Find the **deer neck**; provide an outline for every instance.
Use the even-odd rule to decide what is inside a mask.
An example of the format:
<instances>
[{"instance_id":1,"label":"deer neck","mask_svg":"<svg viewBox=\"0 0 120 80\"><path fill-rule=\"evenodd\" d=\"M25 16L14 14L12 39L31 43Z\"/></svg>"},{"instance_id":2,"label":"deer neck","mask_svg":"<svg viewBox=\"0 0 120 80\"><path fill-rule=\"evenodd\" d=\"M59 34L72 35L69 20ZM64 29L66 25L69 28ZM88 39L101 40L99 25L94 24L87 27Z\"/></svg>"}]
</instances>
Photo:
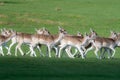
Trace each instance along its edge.
<instances>
[{"instance_id":1,"label":"deer neck","mask_svg":"<svg viewBox=\"0 0 120 80\"><path fill-rule=\"evenodd\" d=\"M84 46L86 46L90 43L88 39L85 38L87 37L83 37L82 40L83 41L82 44Z\"/></svg>"},{"instance_id":2,"label":"deer neck","mask_svg":"<svg viewBox=\"0 0 120 80\"><path fill-rule=\"evenodd\" d=\"M60 42L63 38L64 35L61 33L60 33L57 35L52 36L54 37L54 42L56 43Z\"/></svg>"},{"instance_id":3,"label":"deer neck","mask_svg":"<svg viewBox=\"0 0 120 80\"><path fill-rule=\"evenodd\" d=\"M119 44L120 40L120 39L119 35L118 37L112 39L114 40L116 44Z\"/></svg>"},{"instance_id":4,"label":"deer neck","mask_svg":"<svg viewBox=\"0 0 120 80\"><path fill-rule=\"evenodd\" d=\"M1 36L2 40L2 43L8 42L13 36L11 34L7 36Z\"/></svg>"}]
</instances>

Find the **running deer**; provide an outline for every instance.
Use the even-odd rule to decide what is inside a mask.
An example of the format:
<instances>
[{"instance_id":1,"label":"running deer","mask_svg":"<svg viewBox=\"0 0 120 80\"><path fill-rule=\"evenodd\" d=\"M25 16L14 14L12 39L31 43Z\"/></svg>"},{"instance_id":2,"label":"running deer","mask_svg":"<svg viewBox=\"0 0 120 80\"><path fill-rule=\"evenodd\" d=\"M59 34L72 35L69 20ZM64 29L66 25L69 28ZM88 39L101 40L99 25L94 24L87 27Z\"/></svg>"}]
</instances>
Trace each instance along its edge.
<instances>
[{"instance_id":1,"label":"running deer","mask_svg":"<svg viewBox=\"0 0 120 80\"><path fill-rule=\"evenodd\" d=\"M116 47L114 48L119 47L120 47L120 34L112 31L111 32L110 38L114 39L116 43ZM108 59L109 58L112 56L112 57L116 54L112 54L112 50L108 48L107 47L101 55L101 58L103 58L106 51L109 53Z\"/></svg>"},{"instance_id":2,"label":"running deer","mask_svg":"<svg viewBox=\"0 0 120 80\"><path fill-rule=\"evenodd\" d=\"M120 34L112 31L111 32L110 38L111 38L115 41L116 45L114 48L119 47L120 45L119 46L120 42ZM115 53L112 54L112 50L108 48L105 48L104 52L101 54L101 58L105 57L104 56L105 51L107 51L109 54L108 58L114 57Z\"/></svg>"},{"instance_id":3,"label":"running deer","mask_svg":"<svg viewBox=\"0 0 120 80\"><path fill-rule=\"evenodd\" d=\"M115 53L115 47L117 46L117 42L116 39L117 35L113 35L115 36L111 38L99 37L97 37L89 42L93 43L92 44L92 47L89 48L88 51L94 48L95 48L95 51L94 52L97 58L100 59L102 58L98 56L98 52L100 49L100 53L102 48L103 48L108 51L109 56L107 57L110 58L110 51L111 49L113 52L113 53L111 57L114 57ZM85 53L85 55L86 55L86 54ZM109 50L109 49L110 49L110 50Z\"/></svg>"},{"instance_id":4,"label":"running deer","mask_svg":"<svg viewBox=\"0 0 120 80\"><path fill-rule=\"evenodd\" d=\"M87 34L83 37L77 36L66 36L61 40L60 44L59 48L60 47L58 56L60 59L61 55L61 50L67 47L67 46L71 46L77 48L80 53L82 57L83 60L84 58L84 54L83 56L84 51L82 50L86 49L84 47L89 40L90 39L93 37L90 38Z\"/></svg>"},{"instance_id":5,"label":"running deer","mask_svg":"<svg viewBox=\"0 0 120 80\"><path fill-rule=\"evenodd\" d=\"M4 29L1 29L1 33L0 36L7 37L8 36L8 32L7 34L5 27ZM1 55L4 55L2 46L4 46L7 50L8 48L6 44L7 43L3 43L0 47L0 51Z\"/></svg>"},{"instance_id":6,"label":"running deer","mask_svg":"<svg viewBox=\"0 0 120 80\"><path fill-rule=\"evenodd\" d=\"M43 27L42 29L35 29L36 33L36 34L40 34L41 36L41 34L44 35L50 35L50 33L47 29ZM37 44L36 46L38 49L40 53L40 55L44 56L44 55L41 50L41 44ZM30 49L26 54L27 54L31 53L31 48ZM35 53L34 51L34 54L30 54L32 55L31 56L33 55L33 57ZM33 50L33 49L32 48L32 50Z\"/></svg>"},{"instance_id":7,"label":"running deer","mask_svg":"<svg viewBox=\"0 0 120 80\"><path fill-rule=\"evenodd\" d=\"M17 56L17 49L20 51L21 55L24 55L23 50L22 52L21 45L24 43L30 45L31 43L33 34L26 33L18 32L13 32L16 33L16 37L15 37L11 39L12 41L12 42L9 47L7 55L11 55L11 52L10 51L12 46L16 43L17 43L17 45L15 49L15 56ZM44 33L44 31L40 30L39 29L39 34ZM37 55L35 54L34 54L35 56ZM39 48L39 50L40 50L40 49ZM29 51L28 52L29 54ZM41 53L41 55L42 55L42 54ZM31 54L31 56L32 56L32 55Z\"/></svg>"},{"instance_id":8,"label":"running deer","mask_svg":"<svg viewBox=\"0 0 120 80\"><path fill-rule=\"evenodd\" d=\"M10 39L16 36L16 34L13 34L15 33L11 30L6 30L4 34L5 35L0 35L0 51L2 56L4 56L3 49L2 50L2 45L5 44L10 40L12 40Z\"/></svg>"},{"instance_id":9,"label":"running deer","mask_svg":"<svg viewBox=\"0 0 120 80\"><path fill-rule=\"evenodd\" d=\"M47 51L49 55L50 58L51 56L51 49L57 47L55 46L59 44L59 43L67 33L65 29L64 31L64 29L59 27L59 34L55 35L50 35L52 34L48 35L42 35L44 34L39 35L37 34L33 36L34 41L31 46L31 51L33 55L34 53L33 49L39 42L39 44L46 45L48 49L48 51Z\"/></svg>"},{"instance_id":10,"label":"running deer","mask_svg":"<svg viewBox=\"0 0 120 80\"><path fill-rule=\"evenodd\" d=\"M69 58L76 58L74 57L77 53L78 51L79 50L75 48L75 51L72 55L71 50L72 46L69 46L65 48L65 50ZM77 36L81 37L81 38L85 37L79 32L77 32ZM70 35L68 36L72 36L74 35Z\"/></svg>"},{"instance_id":11,"label":"running deer","mask_svg":"<svg viewBox=\"0 0 120 80\"><path fill-rule=\"evenodd\" d=\"M85 52L84 56L86 57L86 55L88 52L89 51L94 49L96 47L91 43L93 42L89 41L88 45L85 46L86 51ZM89 36L94 35L96 35L96 37L92 38L94 39L92 40L97 39L95 38L99 36L97 34L94 30L90 29L91 32ZM102 47L100 50L101 56L102 54ZM105 50L108 48L103 48L105 52ZM103 51L103 53L104 53L104 52Z\"/></svg>"},{"instance_id":12,"label":"running deer","mask_svg":"<svg viewBox=\"0 0 120 80\"><path fill-rule=\"evenodd\" d=\"M85 53L87 49L93 45L88 41L95 38L97 36L97 33L91 29L90 29L91 33L89 34L89 40L88 40L84 43L84 47L81 48L83 49L83 53ZM81 37L83 40L84 36L82 34L78 33L77 36ZM78 49L75 50L75 53L72 55L72 57L76 55ZM68 50L69 54L72 54ZM85 58L85 54L83 54L82 56L84 55ZM79 51L80 52L80 51ZM81 54L80 54L81 55Z\"/></svg>"},{"instance_id":13,"label":"running deer","mask_svg":"<svg viewBox=\"0 0 120 80\"><path fill-rule=\"evenodd\" d=\"M4 28L2 29L1 30L1 34L0 35L5 36L7 37L8 35L8 31ZM5 42L3 45L8 51L8 47Z\"/></svg>"}]
</instances>

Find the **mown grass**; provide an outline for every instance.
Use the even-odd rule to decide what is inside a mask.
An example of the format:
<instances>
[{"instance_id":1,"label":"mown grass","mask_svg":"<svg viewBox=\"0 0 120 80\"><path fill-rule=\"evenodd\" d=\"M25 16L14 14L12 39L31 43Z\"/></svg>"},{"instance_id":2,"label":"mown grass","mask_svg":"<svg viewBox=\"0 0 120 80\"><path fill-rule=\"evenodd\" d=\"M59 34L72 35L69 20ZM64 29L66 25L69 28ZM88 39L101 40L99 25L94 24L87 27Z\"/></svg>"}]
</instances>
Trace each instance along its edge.
<instances>
[{"instance_id":1,"label":"mown grass","mask_svg":"<svg viewBox=\"0 0 120 80\"><path fill-rule=\"evenodd\" d=\"M61 26L67 30L69 34L76 34L78 30L79 31L84 34L85 32L89 33L89 29L92 28L101 36L109 37L110 33L110 29L115 31L120 32L119 25L120 27L120 9L119 11L120 5L119 6L120 1L118 0L0 0L0 28L11 28L17 31L31 33L35 33L35 32L34 28L38 28L45 27L53 34L57 34L58 30L57 26ZM83 60L81 58L73 59L69 59L66 54L63 53L63 58L59 59L52 57L51 59L47 57L39 57L39 52L36 50L38 57L36 58L32 58L27 55L23 57L18 53L19 57L14 57L14 46L12 49L12 56L8 56L0 57L0 79L3 80L19 80L23 79L27 80L40 79L50 80L54 79L59 80L63 79L64 80L68 79L71 80L76 79L80 79L84 80L89 79L94 80L92 79L101 80L118 80L120 75L120 69L119 71L120 63L119 65L120 55L120 51L118 47L116 50L115 59L107 59L99 60L97 59L92 51L87 54L87 59ZM28 51L28 47L25 45L23 45L22 48L26 53ZM42 50L45 54L46 52L46 48L42 46ZM4 49L5 54L8 52ZM51 54L54 56L54 53Z\"/></svg>"}]
</instances>

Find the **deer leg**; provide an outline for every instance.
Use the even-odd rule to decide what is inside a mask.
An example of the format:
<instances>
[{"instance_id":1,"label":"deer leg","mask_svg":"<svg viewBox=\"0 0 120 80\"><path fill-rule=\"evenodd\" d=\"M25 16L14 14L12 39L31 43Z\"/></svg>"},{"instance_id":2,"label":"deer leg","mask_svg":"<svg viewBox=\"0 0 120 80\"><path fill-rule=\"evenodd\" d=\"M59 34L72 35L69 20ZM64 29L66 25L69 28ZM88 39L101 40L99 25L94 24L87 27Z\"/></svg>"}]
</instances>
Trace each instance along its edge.
<instances>
[{"instance_id":1,"label":"deer leg","mask_svg":"<svg viewBox=\"0 0 120 80\"><path fill-rule=\"evenodd\" d=\"M6 46L5 47L8 51L9 48Z\"/></svg>"},{"instance_id":2,"label":"deer leg","mask_svg":"<svg viewBox=\"0 0 120 80\"><path fill-rule=\"evenodd\" d=\"M42 52L39 45L37 45L37 49L39 50L40 54L40 55L44 57L45 56Z\"/></svg>"},{"instance_id":3,"label":"deer leg","mask_svg":"<svg viewBox=\"0 0 120 80\"><path fill-rule=\"evenodd\" d=\"M56 47L54 47L56 53L55 54L56 57L58 54L58 48Z\"/></svg>"},{"instance_id":4,"label":"deer leg","mask_svg":"<svg viewBox=\"0 0 120 80\"><path fill-rule=\"evenodd\" d=\"M107 47L106 49L105 47L103 52L101 47L100 52L100 59L101 59L106 56L104 56L104 55L107 50Z\"/></svg>"},{"instance_id":5,"label":"deer leg","mask_svg":"<svg viewBox=\"0 0 120 80\"><path fill-rule=\"evenodd\" d=\"M71 46L68 46L65 50L66 52L70 58L74 58L74 55L71 54Z\"/></svg>"},{"instance_id":6,"label":"deer leg","mask_svg":"<svg viewBox=\"0 0 120 80\"><path fill-rule=\"evenodd\" d=\"M29 46L29 51L26 53L24 54L29 55L27 54L31 53L30 44Z\"/></svg>"},{"instance_id":7,"label":"deer leg","mask_svg":"<svg viewBox=\"0 0 120 80\"><path fill-rule=\"evenodd\" d=\"M15 52L15 56L17 56L18 45L17 47L16 45Z\"/></svg>"},{"instance_id":8,"label":"deer leg","mask_svg":"<svg viewBox=\"0 0 120 80\"><path fill-rule=\"evenodd\" d=\"M52 46L48 45L48 50L49 58L51 58L51 47Z\"/></svg>"},{"instance_id":9,"label":"deer leg","mask_svg":"<svg viewBox=\"0 0 120 80\"><path fill-rule=\"evenodd\" d=\"M33 48L34 47L30 46L30 52L31 52L30 56L33 57L34 55L33 56L34 53Z\"/></svg>"},{"instance_id":10,"label":"deer leg","mask_svg":"<svg viewBox=\"0 0 120 80\"><path fill-rule=\"evenodd\" d=\"M33 57L37 57L36 52L35 54L34 47L32 46L30 46L31 53L30 56Z\"/></svg>"},{"instance_id":11,"label":"deer leg","mask_svg":"<svg viewBox=\"0 0 120 80\"><path fill-rule=\"evenodd\" d=\"M8 51L7 55L11 55L11 51L10 51L12 46L17 42L12 42L9 47L8 50Z\"/></svg>"},{"instance_id":12,"label":"deer leg","mask_svg":"<svg viewBox=\"0 0 120 80\"><path fill-rule=\"evenodd\" d=\"M61 56L61 53L62 49L66 47L66 45L60 45L59 48L60 46L59 51L58 58L62 57Z\"/></svg>"},{"instance_id":13,"label":"deer leg","mask_svg":"<svg viewBox=\"0 0 120 80\"><path fill-rule=\"evenodd\" d=\"M94 52L97 58L99 59L98 53L99 49L97 47L96 50Z\"/></svg>"},{"instance_id":14,"label":"deer leg","mask_svg":"<svg viewBox=\"0 0 120 80\"><path fill-rule=\"evenodd\" d=\"M94 49L94 47L92 46L86 50L84 56L86 56L89 51Z\"/></svg>"},{"instance_id":15,"label":"deer leg","mask_svg":"<svg viewBox=\"0 0 120 80\"><path fill-rule=\"evenodd\" d=\"M108 59L112 58L111 57L111 49L107 49L108 55Z\"/></svg>"},{"instance_id":16,"label":"deer leg","mask_svg":"<svg viewBox=\"0 0 120 80\"><path fill-rule=\"evenodd\" d=\"M1 45L6 48L8 51L8 48L6 44L8 44L6 42Z\"/></svg>"},{"instance_id":17,"label":"deer leg","mask_svg":"<svg viewBox=\"0 0 120 80\"><path fill-rule=\"evenodd\" d=\"M22 50L21 47L18 47L18 49L23 57L24 54Z\"/></svg>"},{"instance_id":18,"label":"deer leg","mask_svg":"<svg viewBox=\"0 0 120 80\"><path fill-rule=\"evenodd\" d=\"M78 49L83 60L84 58L85 60L84 54L82 53L84 53L80 47L78 47Z\"/></svg>"},{"instance_id":19,"label":"deer leg","mask_svg":"<svg viewBox=\"0 0 120 80\"><path fill-rule=\"evenodd\" d=\"M21 48L21 43L19 43L16 47L15 52L15 56L17 56L17 49L18 49L23 57L24 54Z\"/></svg>"},{"instance_id":20,"label":"deer leg","mask_svg":"<svg viewBox=\"0 0 120 80\"><path fill-rule=\"evenodd\" d=\"M113 58L115 54L115 49L113 48L110 49L114 52L113 53L111 57Z\"/></svg>"},{"instance_id":21,"label":"deer leg","mask_svg":"<svg viewBox=\"0 0 120 80\"><path fill-rule=\"evenodd\" d=\"M3 50L1 45L0 47L0 51L2 56L4 56Z\"/></svg>"},{"instance_id":22,"label":"deer leg","mask_svg":"<svg viewBox=\"0 0 120 80\"><path fill-rule=\"evenodd\" d=\"M75 49L75 53L72 55L75 56L77 54L78 50L79 49Z\"/></svg>"},{"instance_id":23,"label":"deer leg","mask_svg":"<svg viewBox=\"0 0 120 80\"><path fill-rule=\"evenodd\" d=\"M27 55L32 51L30 50L25 54Z\"/></svg>"}]
</instances>

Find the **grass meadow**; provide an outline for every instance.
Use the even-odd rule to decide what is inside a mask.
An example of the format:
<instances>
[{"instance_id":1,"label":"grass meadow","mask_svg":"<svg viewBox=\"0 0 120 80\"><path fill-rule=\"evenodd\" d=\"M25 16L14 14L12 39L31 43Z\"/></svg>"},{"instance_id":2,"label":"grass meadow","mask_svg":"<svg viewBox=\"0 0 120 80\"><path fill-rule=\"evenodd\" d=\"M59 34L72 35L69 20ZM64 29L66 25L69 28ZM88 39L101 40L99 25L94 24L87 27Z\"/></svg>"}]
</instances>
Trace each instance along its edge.
<instances>
[{"instance_id":1,"label":"grass meadow","mask_svg":"<svg viewBox=\"0 0 120 80\"><path fill-rule=\"evenodd\" d=\"M0 28L11 28L17 31L29 33L35 33L35 28L39 29L40 28L44 27L48 29L52 34L57 34L58 32L58 26L62 26L65 30L66 29L69 34L74 34L75 36L79 30L83 35L86 31L88 33L90 32L90 28L94 29L100 36L109 37L111 29L112 30L118 32L120 32L120 0L0 0ZM107 59L100 60L96 59L96 58L93 51L91 51L87 54L87 58L84 60L80 59L82 58L71 59L65 54L67 53L63 53L62 58L59 59L54 57L55 52L52 52L52 58L45 57L41 57L37 49L35 49L37 53L38 58L30 57L29 55L23 56L22 57L18 51L18 57L14 57L14 50L15 44L11 51L12 52L12 56L3 56L5 57L0 56L0 79L3 80L35 80L54 80L52 79L59 80L67 80L65 79L72 80L87 80L85 79L92 80L119 80L120 78L120 48L116 48L116 53L114 58L112 59ZM22 44L22 48L24 52L28 52L28 46ZM46 48L44 45L42 48L42 52L46 53ZM4 49L4 53L6 54L8 50ZM7 45L11 44L9 42Z\"/></svg>"}]
</instances>

